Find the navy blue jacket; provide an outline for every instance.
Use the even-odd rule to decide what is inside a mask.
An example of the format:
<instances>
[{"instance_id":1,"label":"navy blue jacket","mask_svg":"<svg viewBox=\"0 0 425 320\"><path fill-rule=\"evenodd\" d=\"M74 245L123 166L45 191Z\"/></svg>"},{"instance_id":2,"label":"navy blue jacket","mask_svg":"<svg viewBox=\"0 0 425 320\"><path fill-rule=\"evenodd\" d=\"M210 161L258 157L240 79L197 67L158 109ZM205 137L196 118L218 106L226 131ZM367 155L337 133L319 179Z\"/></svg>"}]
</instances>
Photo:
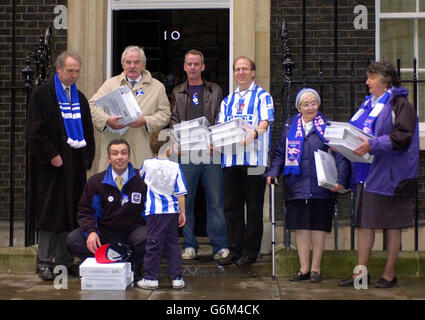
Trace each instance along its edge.
<instances>
[{"instance_id":1,"label":"navy blue jacket","mask_svg":"<svg viewBox=\"0 0 425 320\"><path fill-rule=\"evenodd\" d=\"M330 199L333 193L328 189L324 188L318 186L315 163L314 156L314 151L320 150L327 152L329 147L326 146L313 128L304 139L303 150L300 167L301 171L301 175L289 175L285 176L285 201L300 199ZM295 118L295 116L288 120L284 127L280 136L272 151L270 168L264 176L278 177L283 174L285 159L286 138L291 125ZM349 161L338 152L334 152L334 157L336 161L338 176L337 182L345 187L348 187L348 179L350 172L350 166Z\"/></svg>"},{"instance_id":2,"label":"navy blue jacket","mask_svg":"<svg viewBox=\"0 0 425 320\"><path fill-rule=\"evenodd\" d=\"M110 165L106 171L101 172L91 177L86 184L78 208L78 222L80 231L88 235L92 232L98 232L100 228L105 229L111 232L127 232L138 224L146 224L143 216L146 192L146 186L139 173L134 170L133 166L129 162L129 173L128 180L124 185L120 191L112 177L112 169Z\"/></svg>"}]
</instances>

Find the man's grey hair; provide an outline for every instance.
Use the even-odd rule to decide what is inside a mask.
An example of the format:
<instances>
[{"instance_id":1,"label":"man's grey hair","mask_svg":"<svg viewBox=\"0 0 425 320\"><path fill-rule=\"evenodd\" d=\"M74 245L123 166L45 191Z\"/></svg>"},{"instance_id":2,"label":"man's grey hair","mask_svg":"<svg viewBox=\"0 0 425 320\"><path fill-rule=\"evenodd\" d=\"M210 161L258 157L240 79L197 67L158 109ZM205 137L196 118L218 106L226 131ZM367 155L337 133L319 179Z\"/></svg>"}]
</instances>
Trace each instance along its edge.
<instances>
[{"instance_id":1,"label":"man's grey hair","mask_svg":"<svg viewBox=\"0 0 425 320\"><path fill-rule=\"evenodd\" d=\"M71 57L78 61L80 65L80 67L82 63L81 58L76 52L70 51L64 51L58 55L55 62L55 66L60 68L63 69L65 61L67 57Z\"/></svg>"},{"instance_id":2,"label":"man's grey hair","mask_svg":"<svg viewBox=\"0 0 425 320\"><path fill-rule=\"evenodd\" d=\"M127 46L124 50L121 57L121 63L124 68L124 62L126 54L132 51L137 51L141 54L141 58L144 65L146 65L146 61L147 59L144 51L142 47L135 46L133 45L129 45L131 46Z\"/></svg>"}]
</instances>

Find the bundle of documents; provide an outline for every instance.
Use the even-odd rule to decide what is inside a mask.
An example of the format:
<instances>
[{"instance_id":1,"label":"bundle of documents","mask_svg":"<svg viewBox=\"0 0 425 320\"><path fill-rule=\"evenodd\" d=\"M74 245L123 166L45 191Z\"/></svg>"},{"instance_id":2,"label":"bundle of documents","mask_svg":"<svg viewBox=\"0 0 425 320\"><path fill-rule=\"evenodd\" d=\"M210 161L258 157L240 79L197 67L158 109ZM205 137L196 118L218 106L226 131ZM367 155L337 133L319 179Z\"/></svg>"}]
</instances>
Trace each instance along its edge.
<instances>
[{"instance_id":1,"label":"bundle of documents","mask_svg":"<svg viewBox=\"0 0 425 320\"><path fill-rule=\"evenodd\" d=\"M214 148L222 148L224 153L227 153L226 150L232 150L232 153L236 153L238 148L238 144L244 140L246 136L246 130L254 130L254 127L244 120L240 118L236 118L226 122L210 127L210 140Z\"/></svg>"},{"instance_id":2,"label":"bundle of documents","mask_svg":"<svg viewBox=\"0 0 425 320\"><path fill-rule=\"evenodd\" d=\"M134 121L139 118L143 114L131 90L128 86L122 86L103 96L95 101L96 105L100 107L104 112L111 116L122 116L122 119L119 120L120 123L126 125ZM115 130L108 127L108 131L118 133L122 135L128 130L128 127L119 130Z\"/></svg>"},{"instance_id":3,"label":"bundle of documents","mask_svg":"<svg viewBox=\"0 0 425 320\"><path fill-rule=\"evenodd\" d=\"M209 143L208 136L210 124L207 119L203 116L192 120L186 121L173 125L173 134L179 145L180 150L184 151L197 150L209 150Z\"/></svg>"},{"instance_id":4,"label":"bundle of documents","mask_svg":"<svg viewBox=\"0 0 425 320\"><path fill-rule=\"evenodd\" d=\"M133 283L133 273L131 270L131 263L127 262L108 263L104 264L97 263L95 258L87 258L80 266L79 268L81 280L81 290L124 290Z\"/></svg>"},{"instance_id":5,"label":"bundle of documents","mask_svg":"<svg viewBox=\"0 0 425 320\"><path fill-rule=\"evenodd\" d=\"M329 121L330 125L326 127L324 137L329 141L327 145L334 148L344 155L349 160L354 162L373 163L374 156L367 153L361 157L357 155L353 152L363 141L359 137L359 136L366 139L374 139L374 136L368 134L362 131L356 127L347 122L343 122Z\"/></svg>"},{"instance_id":6,"label":"bundle of documents","mask_svg":"<svg viewBox=\"0 0 425 320\"><path fill-rule=\"evenodd\" d=\"M318 185L324 188L331 189L336 187L337 179L337 170L335 161L334 157L330 154L321 150L314 151L314 155ZM339 193L344 193L349 190L343 189Z\"/></svg>"}]
</instances>

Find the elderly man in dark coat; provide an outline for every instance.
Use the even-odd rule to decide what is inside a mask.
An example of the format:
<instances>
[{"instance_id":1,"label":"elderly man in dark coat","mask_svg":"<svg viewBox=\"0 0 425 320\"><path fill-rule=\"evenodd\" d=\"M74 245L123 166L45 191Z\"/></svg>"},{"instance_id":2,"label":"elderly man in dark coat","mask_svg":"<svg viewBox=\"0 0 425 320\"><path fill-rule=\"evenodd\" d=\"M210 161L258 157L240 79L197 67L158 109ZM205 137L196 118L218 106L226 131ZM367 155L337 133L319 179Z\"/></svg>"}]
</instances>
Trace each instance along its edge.
<instances>
[{"instance_id":1,"label":"elderly man in dark coat","mask_svg":"<svg viewBox=\"0 0 425 320\"><path fill-rule=\"evenodd\" d=\"M65 243L66 237L76 226L77 205L86 181L86 170L91 167L95 151L95 146L90 108L86 97L77 89L75 84L79 75L81 63L81 58L75 53L66 51L60 54L56 61L56 74L52 80L36 89L30 100L28 123L26 135L31 156L30 165L30 218L38 233L37 271L43 280L54 280L52 269L54 265L65 265L70 273L75 273L74 259L67 249Z\"/></svg>"}]
</instances>

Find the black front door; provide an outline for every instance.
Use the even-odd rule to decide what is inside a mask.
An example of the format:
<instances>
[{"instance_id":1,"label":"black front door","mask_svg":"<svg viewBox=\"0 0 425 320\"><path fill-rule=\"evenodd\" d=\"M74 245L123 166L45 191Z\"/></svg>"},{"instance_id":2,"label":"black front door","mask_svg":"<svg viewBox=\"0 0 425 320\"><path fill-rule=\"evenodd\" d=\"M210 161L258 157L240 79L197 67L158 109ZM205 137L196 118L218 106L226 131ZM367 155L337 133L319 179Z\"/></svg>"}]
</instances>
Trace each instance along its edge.
<instances>
[{"instance_id":1,"label":"black front door","mask_svg":"<svg viewBox=\"0 0 425 320\"><path fill-rule=\"evenodd\" d=\"M113 12L113 76L122 72L121 61L121 54L126 45L137 45L143 47L147 58L147 64L146 69L150 71L154 77L162 82L167 75L174 74L179 84L187 79L183 69L184 55L189 49L198 49L204 53L206 67L204 74L205 78L220 85L225 95L228 93L229 79L229 9L180 9L178 10L122 10Z\"/></svg>"},{"instance_id":2,"label":"black front door","mask_svg":"<svg viewBox=\"0 0 425 320\"><path fill-rule=\"evenodd\" d=\"M112 66L113 76L122 72L121 55L125 47L129 45L137 45L143 47L147 58L146 69L150 71L155 78L163 82L170 94L172 87L168 87L164 77L171 75L175 76L176 84L186 81L186 75L183 68L184 54L191 49L197 49L204 53L206 67L203 74L206 79L220 85L225 97L228 93L229 81L229 9L179 9L177 10L118 10L113 12L113 57ZM197 236L206 236L206 216L205 193L200 182L195 203L195 232Z\"/></svg>"}]
</instances>

